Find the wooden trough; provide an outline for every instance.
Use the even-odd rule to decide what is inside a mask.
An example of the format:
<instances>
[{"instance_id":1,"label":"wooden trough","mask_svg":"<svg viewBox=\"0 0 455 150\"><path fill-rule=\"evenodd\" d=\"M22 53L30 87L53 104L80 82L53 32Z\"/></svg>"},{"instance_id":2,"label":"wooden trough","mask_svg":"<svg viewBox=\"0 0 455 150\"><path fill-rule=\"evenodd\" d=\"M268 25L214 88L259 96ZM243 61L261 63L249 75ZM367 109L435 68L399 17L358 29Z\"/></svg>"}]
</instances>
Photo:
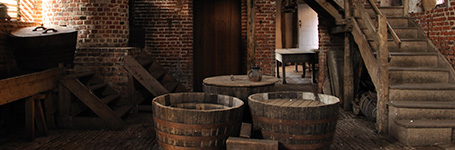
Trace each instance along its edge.
<instances>
[{"instance_id":1,"label":"wooden trough","mask_svg":"<svg viewBox=\"0 0 455 150\"><path fill-rule=\"evenodd\" d=\"M286 149L328 149L332 143L338 117L339 99L333 96L319 94L320 101L315 100L315 96L314 93L308 92L272 92L270 93L260 93L249 96L249 104L253 119L253 130L260 131L264 139L276 140L280 142L281 146Z\"/></svg>"},{"instance_id":2,"label":"wooden trough","mask_svg":"<svg viewBox=\"0 0 455 150\"><path fill-rule=\"evenodd\" d=\"M153 99L153 113L156 131L157 142L165 149L225 149L226 139L230 136L239 136L244 104L240 99L234 97L223 95L204 93L173 93L159 96Z\"/></svg>"}]
</instances>

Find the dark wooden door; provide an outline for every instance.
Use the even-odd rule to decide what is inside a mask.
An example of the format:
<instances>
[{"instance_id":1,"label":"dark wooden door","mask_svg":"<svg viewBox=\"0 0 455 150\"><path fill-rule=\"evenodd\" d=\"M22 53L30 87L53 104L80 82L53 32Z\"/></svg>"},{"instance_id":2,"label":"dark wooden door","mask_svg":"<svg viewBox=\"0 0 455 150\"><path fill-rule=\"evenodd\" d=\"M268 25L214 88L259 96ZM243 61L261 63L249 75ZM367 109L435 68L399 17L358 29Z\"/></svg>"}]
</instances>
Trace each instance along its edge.
<instances>
[{"instance_id":1,"label":"dark wooden door","mask_svg":"<svg viewBox=\"0 0 455 150\"><path fill-rule=\"evenodd\" d=\"M240 51L241 43L241 11L240 7L241 5L240 0L194 0L193 4L194 26L194 41L193 45L194 49L194 83L193 85L194 91L201 91L202 80L207 77L221 75L240 74L241 70L241 55Z\"/></svg>"}]
</instances>

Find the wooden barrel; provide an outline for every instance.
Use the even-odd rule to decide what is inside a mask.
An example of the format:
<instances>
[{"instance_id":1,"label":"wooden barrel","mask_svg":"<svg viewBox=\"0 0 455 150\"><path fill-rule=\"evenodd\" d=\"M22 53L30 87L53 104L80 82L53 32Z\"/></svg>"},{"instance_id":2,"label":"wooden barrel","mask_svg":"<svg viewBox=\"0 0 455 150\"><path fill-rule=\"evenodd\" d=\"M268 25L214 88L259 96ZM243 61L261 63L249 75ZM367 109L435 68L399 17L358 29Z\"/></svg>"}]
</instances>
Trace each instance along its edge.
<instances>
[{"instance_id":1,"label":"wooden barrel","mask_svg":"<svg viewBox=\"0 0 455 150\"><path fill-rule=\"evenodd\" d=\"M284 149L328 149L332 143L338 117L339 99L333 96L319 94L319 101L315 99L315 95L310 92L272 92L270 93L262 93L254 94L249 96L249 105L253 119L253 130L260 131L264 139L278 140L281 145Z\"/></svg>"},{"instance_id":2,"label":"wooden barrel","mask_svg":"<svg viewBox=\"0 0 455 150\"><path fill-rule=\"evenodd\" d=\"M173 93L160 96L153 99L153 114L156 131L157 142L165 149L225 149L225 142L229 136L239 136L244 103L240 99L233 97L224 95L205 93Z\"/></svg>"},{"instance_id":3,"label":"wooden barrel","mask_svg":"<svg viewBox=\"0 0 455 150\"><path fill-rule=\"evenodd\" d=\"M275 91L274 84L280 80L275 77L266 75L262 76L262 80L259 82L254 82L250 81L247 75L227 75L225 76L218 76L206 78L203 81L203 91L207 93L213 93L226 95L233 96L239 98L244 101L245 105L243 120L245 122L251 122L251 117L248 105L248 96L252 94L258 93L269 92Z\"/></svg>"}]
</instances>

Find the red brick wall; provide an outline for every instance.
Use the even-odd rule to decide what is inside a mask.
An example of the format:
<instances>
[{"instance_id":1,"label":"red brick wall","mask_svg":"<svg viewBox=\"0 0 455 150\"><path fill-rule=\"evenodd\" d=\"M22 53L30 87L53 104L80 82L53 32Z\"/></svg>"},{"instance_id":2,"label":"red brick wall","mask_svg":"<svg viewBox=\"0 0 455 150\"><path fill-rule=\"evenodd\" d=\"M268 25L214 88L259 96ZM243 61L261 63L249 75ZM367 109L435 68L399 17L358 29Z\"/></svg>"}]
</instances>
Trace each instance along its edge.
<instances>
[{"instance_id":1,"label":"red brick wall","mask_svg":"<svg viewBox=\"0 0 455 150\"><path fill-rule=\"evenodd\" d=\"M260 66L265 74L272 75L274 74L275 58L275 32L276 23L275 25L276 9L276 0L255 0L256 8L256 48L257 46L256 55L256 64Z\"/></svg>"},{"instance_id":2,"label":"red brick wall","mask_svg":"<svg viewBox=\"0 0 455 150\"><path fill-rule=\"evenodd\" d=\"M0 79L3 78L8 77L11 72L8 70L10 70L17 67L16 64L10 45L8 45L8 34L12 31L25 27L36 26L36 24L34 23L30 23L11 21L0 21L0 72Z\"/></svg>"},{"instance_id":3,"label":"red brick wall","mask_svg":"<svg viewBox=\"0 0 455 150\"><path fill-rule=\"evenodd\" d=\"M328 76L327 69L327 51L333 51L331 50L340 51L344 51L344 34L337 34L339 35L330 34L330 30L333 26L333 21L335 20L332 20L318 16L319 22L318 28L319 34L319 50L323 50L323 54L319 56L318 64L325 64L324 68L324 76ZM319 82L323 80L320 77Z\"/></svg>"},{"instance_id":4,"label":"red brick wall","mask_svg":"<svg viewBox=\"0 0 455 150\"><path fill-rule=\"evenodd\" d=\"M446 56L449 62L455 67L455 35L455 2L451 1L450 8L437 8L432 10L419 13L415 13L411 14L415 22L420 25L427 35L433 42L435 46L439 49L442 54Z\"/></svg>"},{"instance_id":5,"label":"red brick wall","mask_svg":"<svg viewBox=\"0 0 455 150\"><path fill-rule=\"evenodd\" d=\"M127 46L129 33L128 10L128 0L104 0L94 1L82 0L78 1L68 0L55 1L51 0L43 0L43 22L45 26L56 25L67 25L78 30L78 47L122 47Z\"/></svg>"},{"instance_id":6,"label":"red brick wall","mask_svg":"<svg viewBox=\"0 0 455 150\"><path fill-rule=\"evenodd\" d=\"M189 89L192 89L193 71L193 19L192 0L143 0L134 2L132 18L134 19L132 25L139 27L145 30L145 51L150 54L166 69Z\"/></svg>"}]
</instances>

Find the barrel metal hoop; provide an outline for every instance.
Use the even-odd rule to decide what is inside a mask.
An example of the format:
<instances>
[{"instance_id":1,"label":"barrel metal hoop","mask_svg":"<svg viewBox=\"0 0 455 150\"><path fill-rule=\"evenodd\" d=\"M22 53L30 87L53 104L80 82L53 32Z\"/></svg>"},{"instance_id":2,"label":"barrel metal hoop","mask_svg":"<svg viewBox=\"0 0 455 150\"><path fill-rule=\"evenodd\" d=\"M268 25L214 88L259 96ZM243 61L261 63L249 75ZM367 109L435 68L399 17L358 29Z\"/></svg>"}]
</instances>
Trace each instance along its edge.
<instances>
[{"instance_id":1,"label":"barrel metal hoop","mask_svg":"<svg viewBox=\"0 0 455 150\"><path fill-rule=\"evenodd\" d=\"M327 134L313 135L298 135L284 134L272 132L271 131L261 130L262 134L265 136L271 137L275 137L283 139L303 140L319 140L328 139L334 136L334 132L326 133Z\"/></svg>"},{"instance_id":2,"label":"barrel metal hoop","mask_svg":"<svg viewBox=\"0 0 455 150\"><path fill-rule=\"evenodd\" d=\"M165 149L178 150L216 150L220 148L212 147L205 148L195 147L188 147L176 146L168 144L165 143L158 140L157 139L158 144Z\"/></svg>"},{"instance_id":3,"label":"barrel metal hoop","mask_svg":"<svg viewBox=\"0 0 455 150\"><path fill-rule=\"evenodd\" d=\"M332 141L326 141L328 142L324 142L315 144L284 144L283 142L283 146L287 149L292 150L296 149L294 150L310 150L319 149L323 148L328 147L332 144Z\"/></svg>"},{"instance_id":4,"label":"barrel metal hoop","mask_svg":"<svg viewBox=\"0 0 455 150\"><path fill-rule=\"evenodd\" d=\"M285 125L300 126L304 126L318 124L322 124L327 123L336 122L338 118L338 116L335 116L330 118L318 120L294 120L280 119L268 118L260 116L254 115L252 115L253 120L255 120L266 124L277 125Z\"/></svg>"},{"instance_id":5,"label":"barrel metal hoop","mask_svg":"<svg viewBox=\"0 0 455 150\"><path fill-rule=\"evenodd\" d=\"M193 136L177 135L166 133L155 128L155 131L161 136L172 139L176 140L185 141L197 142L206 141L223 140L227 139L230 135L228 134L212 136Z\"/></svg>"},{"instance_id":6,"label":"barrel metal hoop","mask_svg":"<svg viewBox=\"0 0 455 150\"><path fill-rule=\"evenodd\" d=\"M155 122L161 125L166 127L170 127L178 129L212 129L228 127L238 123L242 120L239 119L226 123L206 124L188 124L172 122L160 119L154 116L153 118Z\"/></svg>"}]
</instances>

